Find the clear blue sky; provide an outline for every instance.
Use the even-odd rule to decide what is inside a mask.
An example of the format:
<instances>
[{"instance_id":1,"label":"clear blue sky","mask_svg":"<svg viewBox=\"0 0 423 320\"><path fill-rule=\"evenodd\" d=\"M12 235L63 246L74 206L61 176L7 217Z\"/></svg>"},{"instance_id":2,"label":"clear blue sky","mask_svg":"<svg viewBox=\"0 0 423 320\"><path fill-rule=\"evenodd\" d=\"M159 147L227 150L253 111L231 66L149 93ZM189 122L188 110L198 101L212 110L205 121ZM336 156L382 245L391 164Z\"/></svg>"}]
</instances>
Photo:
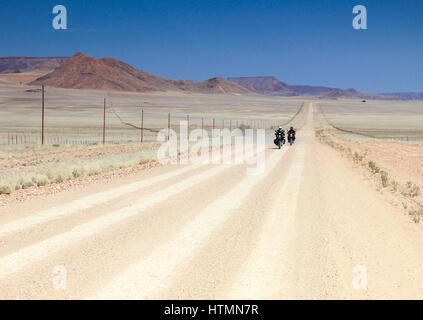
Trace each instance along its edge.
<instances>
[{"instance_id":1,"label":"clear blue sky","mask_svg":"<svg viewBox=\"0 0 423 320\"><path fill-rule=\"evenodd\" d=\"M423 91L423 0L389 0L367 1L331 0L311 1L291 0L217 1L201 0L191 1L133 0L91 0L87 1L67 0L0 0L0 56L68 56L80 51L98 58L108 56L120 59L136 67L151 73L170 78L188 79L197 81L216 76L226 77L239 76L273 75L288 83L334 86L346 89L352 87L362 91L377 92L404 91ZM68 30L57 31L52 28L52 8L58 4L66 5L68 12ZM357 31L352 28L352 7L358 4L366 5L368 12L368 29Z\"/></svg>"}]
</instances>

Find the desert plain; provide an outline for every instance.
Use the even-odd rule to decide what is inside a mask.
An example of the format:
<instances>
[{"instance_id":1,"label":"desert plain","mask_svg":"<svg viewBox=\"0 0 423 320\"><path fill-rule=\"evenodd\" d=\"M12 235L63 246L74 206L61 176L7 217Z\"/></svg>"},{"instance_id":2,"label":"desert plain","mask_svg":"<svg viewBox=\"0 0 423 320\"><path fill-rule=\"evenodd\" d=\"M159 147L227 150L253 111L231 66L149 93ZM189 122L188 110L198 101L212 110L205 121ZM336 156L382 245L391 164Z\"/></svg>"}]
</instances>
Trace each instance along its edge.
<instances>
[{"instance_id":1,"label":"desert plain","mask_svg":"<svg viewBox=\"0 0 423 320\"><path fill-rule=\"evenodd\" d=\"M41 96L40 87L25 85L40 74L0 75L0 185L0 299L88 299L93 298L158 299L280 299L423 298L422 257L423 230L420 221L423 214L423 103L419 101L392 101L349 99L321 99L309 96L289 97L271 97L255 95L180 93L133 93L109 91L46 88L45 113L45 146L40 146ZM224 165L158 164L153 157L161 144L155 138L159 130L168 128L169 112L171 116L170 127L177 130L181 120L189 120L191 131L201 127L210 132L214 128L254 128L267 130L265 170L259 175L247 175L248 163L232 163ZM280 151L272 143L272 132L278 125L297 127L297 140L293 146L284 145ZM106 142L102 144L104 100L106 98ZM140 141L141 111L144 110L144 142Z\"/></svg>"}]
</instances>

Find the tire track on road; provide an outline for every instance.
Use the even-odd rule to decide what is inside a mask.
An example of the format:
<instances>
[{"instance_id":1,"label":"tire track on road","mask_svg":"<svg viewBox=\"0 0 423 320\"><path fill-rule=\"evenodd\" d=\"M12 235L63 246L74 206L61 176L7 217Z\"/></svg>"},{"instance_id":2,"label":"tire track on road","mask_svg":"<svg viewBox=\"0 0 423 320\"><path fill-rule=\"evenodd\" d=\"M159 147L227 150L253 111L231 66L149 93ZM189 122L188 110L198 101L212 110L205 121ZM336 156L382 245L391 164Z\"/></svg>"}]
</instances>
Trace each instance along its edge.
<instances>
[{"instance_id":1,"label":"tire track on road","mask_svg":"<svg viewBox=\"0 0 423 320\"><path fill-rule=\"evenodd\" d=\"M260 237L252 251L249 258L238 275L231 290L230 290L226 299L278 299L292 297L292 292L293 284L288 282L293 279L295 267L292 262L294 253L296 211L305 158L305 147L302 145L296 147L296 153L287 176L284 181L282 186L277 192L276 200L273 204L271 211L267 213L267 218L262 228L258 230ZM280 284L283 284L282 291Z\"/></svg>"},{"instance_id":2,"label":"tire track on road","mask_svg":"<svg viewBox=\"0 0 423 320\"><path fill-rule=\"evenodd\" d=\"M125 185L119 187L82 198L60 206L55 207L39 213L35 213L32 215L25 218L15 220L0 226L0 240L15 232L20 232L60 218L68 216L82 210L89 209L95 206L118 198L126 194L131 193L150 186L190 172L207 165L190 165L183 168L173 170L174 171L140 181ZM224 161L232 156L236 157L239 151L231 153L228 155L223 155L220 152L217 160ZM249 146L245 149L250 149L253 147Z\"/></svg>"},{"instance_id":3,"label":"tire track on road","mask_svg":"<svg viewBox=\"0 0 423 320\"><path fill-rule=\"evenodd\" d=\"M42 260L55 253L77 242L87 238L127 219L142 213L146 209L154 206L171 197L181 193L202 182L206 181L236 165L219 165L208 170L193 177L188 178L180 182L165 188L156 193L141 199L122 209L112 212L83 224L77 226L66 232L57 235L9 254L0 258L0 280L5 278L9 275L17 272L24 267L36 261Z\"/></svg>"},{"instance_id":4,"label":"tire track on road","mask_svg":"<svg viewBox=\"0 0 423 320\"><path fill-rule=\"evenodd\" d=\"M171 282L171 277L174 271L184 265L185 261L195 253L207 239L213 230L217 228L228 219L241 204L244 199L259 182L269 176L274 168L279 164L285 153L286 149L280 152L273 152L270 157L266 161L265 173L257 176L248 176L242 180L228 193L218 198L198 215L195 219L181 231L175 239L164 244L147 257L141 259L112 280L92 298L101 299L145 299L151 297L155 292L160 291L169 286Z\"/></svg>"}]
</instances>

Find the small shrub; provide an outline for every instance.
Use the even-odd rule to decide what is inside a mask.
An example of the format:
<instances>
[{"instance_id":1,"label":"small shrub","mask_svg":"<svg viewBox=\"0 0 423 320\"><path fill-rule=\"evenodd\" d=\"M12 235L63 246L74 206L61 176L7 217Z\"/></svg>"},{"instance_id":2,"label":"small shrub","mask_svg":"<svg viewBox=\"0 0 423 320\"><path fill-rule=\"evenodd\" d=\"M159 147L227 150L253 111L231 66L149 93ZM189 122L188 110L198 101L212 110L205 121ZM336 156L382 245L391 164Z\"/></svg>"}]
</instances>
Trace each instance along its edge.
<instances>
[{"instance_id":1,"label":"small shrub","mask_svg":"<svg viewBox=\"0 0 423 320\"><path fill-rule=\"evenodd\" d=\"M368 164L368 165L370 169L373 174L379 173L380 169L373 161L369 161Z\"/></svg>"},{"instance_id":2,"label":"small shrub","mask_svg":"<svg viewBox=\"0 0 423 320\"><path fill-rule=\"evenodd\" d=\"M101 168L100 168L99 164L95 163L91 163L93 164L88 164L85 168L85 169L88 173L89 177L90 176L96 175L102 172ZM113 169L114 169L113 165L109 165L108 169L112 170Z\"/></svg>"},{"instance_id":3,"label":"small shrub","mask_svg":"<svg viewBox=\"0 0 423 320\"><path fill-rule=\"evenodd\" d=\"M355 152L354 153L353 157L354 161L358 162L362 162L364 158L364 155L359 154L361 153Z\"/></svg>"},{"instance_id":4,"label":"small shrub","mask_svg":"<svg viewBox=\"0 0 423 320\"><path fill-rule=\"evenodd\" d=\"M72 172L72 174L73 178L77 178L83 176L85 173L84 167L81 165L76 165L71 168Z\"/></svg>"},{"instance_id":5,"label":"small shrub","mask_svg":"<svg viewBox=\"0 0 423 320\"><path fill-rule=\"evenodd\" d=\"M397 181L393 180L391 181L392 189L392 190L396 192L397 190L398 192L399 187L399 183Z\"/></svg>"},{"instance_id":6,"label":"small shrub","mask_svg":"<svg viewBox=\"0 0 423 320\"><path fill-rule=\"evenodd\" d=\"M385 189L388 186L389 182L388 176L387 172L386 172L382 170L380 173L381 175L381 179L382 185Z\"/></svg>"},{"instance_id":7,"label":"small shrub","mask_svg":"<svg viewBox=\"0 0 423 320\"><path fill-rule=\"evenodd\" d=\"M409 215L413 218L412 219L415 223L419 223L420 221L421 216L423 216L423 208L420 204L419 208L415 209L409 211Z\"/></svg>"},{"instance_id":8,"label":"small shrub","mask_svg":"<svg viewBox=\"0 0 423 320\"><path fill-rule=\"evenodd\" d=\"M420 193L420 187L416 185L413 185L412 189L411 187L411 191L410 193L411 197L415 197L419 195Z\"/></svg>"},{"instance_id":9,"label":"small shrub","mask_svg":"<svg viewBox=\"0 0 423 320\"><path fill-rule=\"evenodd\" d=\"M10 182L5 179L1 179L3 180L0 180L0 194L11 194L13 190L11 185Z\"/></svg>"},{"instance_id":10,"label":"small shrub","mask_svg":"<svg viewBox=\"0 0 423 320\"><path fill-rule=\"evenodd\" d=\"M34 186L35 185L31 176L27 175L20 179L19 183L21 184L22 188L22 189L26 189Z\"/></svg>"},{"instance_id":11,"label":"small shrub","mask_svg":"<svg viewBox=\"0 0 423 320\"><path fill-rule=\"evenodd\" d=\"M48 179L47 175L43 174L37 174L33 179L34 183L38 186L44 186L48 184L49 183L49 179Z\"/></svg>"},{"instance_id":12,"label":"small shrub","mask_svg":"<svg viewBox=\"0 0 423 320\"><path fill-rule=\"evenodd\" d=\"M402 190L401 194L404 196L413 198L418 196L419 194L420 196L420 187L417 185L409 181L408 181L405 186L406 187Z\"/></svg>"}]
</instances>

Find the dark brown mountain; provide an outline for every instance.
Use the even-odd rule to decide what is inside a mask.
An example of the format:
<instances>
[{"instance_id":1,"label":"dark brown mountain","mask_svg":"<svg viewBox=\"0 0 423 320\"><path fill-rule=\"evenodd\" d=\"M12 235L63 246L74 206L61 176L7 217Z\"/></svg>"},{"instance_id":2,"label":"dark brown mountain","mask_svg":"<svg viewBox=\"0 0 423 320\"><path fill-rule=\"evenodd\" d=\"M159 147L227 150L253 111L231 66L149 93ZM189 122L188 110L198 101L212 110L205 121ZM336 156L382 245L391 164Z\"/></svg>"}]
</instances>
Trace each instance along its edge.
<instances>
[{"instance_id":1,"label":"dark brown mountain","mask_svg":"<svg viewBox=\"0 0 423 320\"><path fill-rule=\"evenodd\" d=\"M185 80L172 80L159 77L137 69L121 61L111 58L96 59L88 56L82 53L78 53L61 66L52 72L30 83L32 85L45 85L54 87L80 89L91 89L121 91L143 92L162 91L179 91L196 93L235 94L252 94L249 90L225 79L219 78L214 78L198 83Z\"/></svg>"},{"instance_id":2,"label":"dark brown mountain","mask_svg":"<svg viewBox=\"0 0 423 320\"><path fill-rule=\"evenodd\" d=\"M69 57L5 57L0 59L0 73L16 73L27 72L37 70L53 70L63 65L66 61L70 59Z\"/></svg>"}]
</instances>

